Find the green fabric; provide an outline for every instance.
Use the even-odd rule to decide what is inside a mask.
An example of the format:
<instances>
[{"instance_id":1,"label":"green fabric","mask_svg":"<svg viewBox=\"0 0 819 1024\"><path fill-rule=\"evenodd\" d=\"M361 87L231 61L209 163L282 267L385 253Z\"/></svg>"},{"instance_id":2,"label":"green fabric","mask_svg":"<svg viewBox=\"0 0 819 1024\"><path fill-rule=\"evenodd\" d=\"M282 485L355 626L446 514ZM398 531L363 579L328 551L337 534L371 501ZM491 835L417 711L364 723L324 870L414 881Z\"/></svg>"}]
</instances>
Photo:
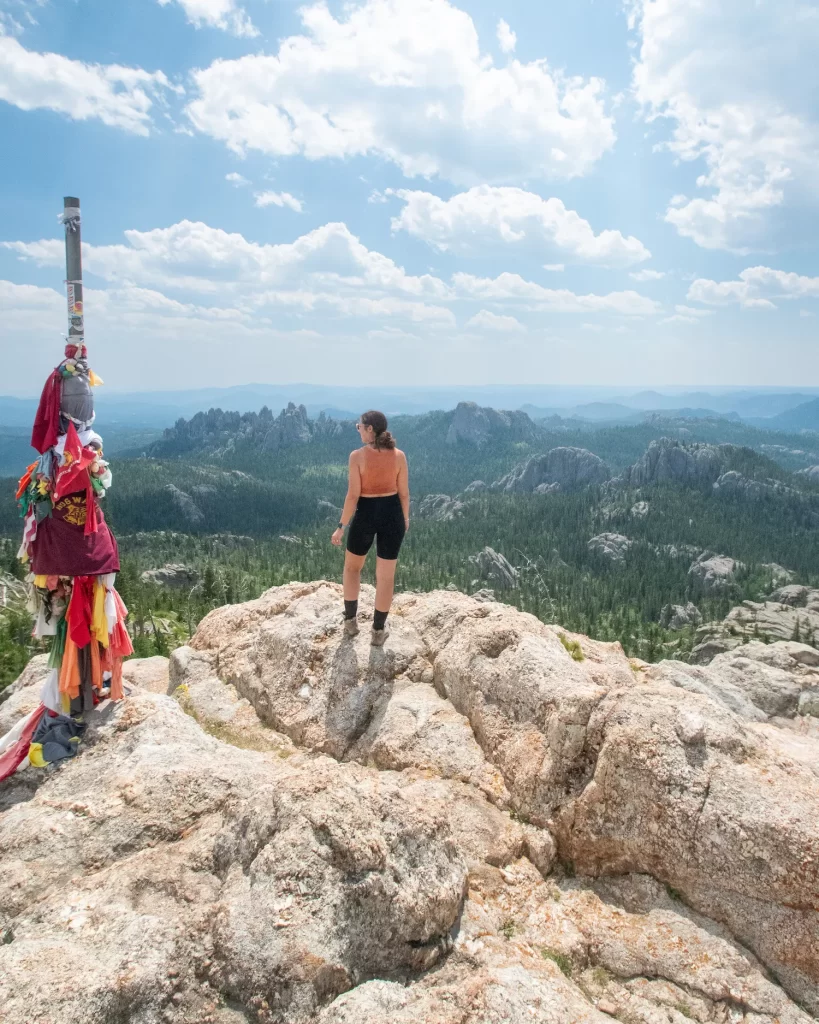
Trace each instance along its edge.
<instances>
[{"instance_id":1,"label":"green fabric","mask_svg":"<svg viewBox=\"0 0 819 1024\"><path fill-rule=\"evenodd\" d=\"M59 670L61 667L65 646L67 627L66 618L64 614L57 625L49 657L48 666Z\"/></svg>"}]
</instances>

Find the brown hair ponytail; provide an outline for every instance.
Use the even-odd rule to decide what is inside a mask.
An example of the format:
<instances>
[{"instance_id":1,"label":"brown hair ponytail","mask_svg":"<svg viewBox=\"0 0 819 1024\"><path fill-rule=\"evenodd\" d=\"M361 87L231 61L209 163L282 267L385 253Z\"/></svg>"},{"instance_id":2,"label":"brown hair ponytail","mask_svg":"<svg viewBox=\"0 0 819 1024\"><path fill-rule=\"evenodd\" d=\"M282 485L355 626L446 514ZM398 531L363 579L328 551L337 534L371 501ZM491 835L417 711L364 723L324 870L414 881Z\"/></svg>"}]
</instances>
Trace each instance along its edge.
<instances>
[{"instance_id":1,"label":"brown hair ponytail","mask_svg":"<svg viewBox=\"0 0 819 1024\"><path fill-rule=\"evenodd\" d=\"M370 410L361 415L361 421L364 425L372 427L375 433L374 444L377 449L385 449L390 450L396 448L396 443L390 432L387 429L387 420L385 416L382 412L374 410Z\"/></svg>"}]
</instances>

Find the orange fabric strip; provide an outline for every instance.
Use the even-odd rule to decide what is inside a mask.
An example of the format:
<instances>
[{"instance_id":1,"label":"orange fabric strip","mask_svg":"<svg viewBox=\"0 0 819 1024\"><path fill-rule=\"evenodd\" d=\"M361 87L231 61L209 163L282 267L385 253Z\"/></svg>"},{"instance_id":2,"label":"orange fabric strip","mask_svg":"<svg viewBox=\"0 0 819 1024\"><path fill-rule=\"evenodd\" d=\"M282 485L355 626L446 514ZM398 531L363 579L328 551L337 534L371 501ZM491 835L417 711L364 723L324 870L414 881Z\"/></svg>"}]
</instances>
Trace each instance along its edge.
<instances>
[{"instance_id":1,"label":"orange fabric strip","mask_svg":"<svg viewBox=\"0 0 819 1024\"><path fill-rule=\"evenodd\" d=\"M122 658L118 657L114 659L110 692L110 696L112 700L121 700L123 697L122 672Z\"/></svg>"},{"instance_id":2,"label":"orange fabric strip","mask_svg":"<svg viewBox=\"0 0 819 1024\"><path fill-rule=\"evenodd\" d=\"M73 699L80 695L80 679L78 661L78 650L76 645L67 634L61 668L59 688L61 693L66 694Z\"/></svg>"}]
</instances>

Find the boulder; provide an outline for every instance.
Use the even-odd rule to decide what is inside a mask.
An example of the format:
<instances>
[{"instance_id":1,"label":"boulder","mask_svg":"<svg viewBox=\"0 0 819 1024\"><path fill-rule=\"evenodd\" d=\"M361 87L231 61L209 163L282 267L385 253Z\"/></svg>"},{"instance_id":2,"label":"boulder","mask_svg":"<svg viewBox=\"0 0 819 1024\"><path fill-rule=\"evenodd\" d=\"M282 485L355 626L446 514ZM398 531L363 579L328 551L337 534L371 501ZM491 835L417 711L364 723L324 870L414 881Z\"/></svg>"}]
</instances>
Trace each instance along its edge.
<instances>
[{"instance_id":1,"label":"boulder","mask_svg":"<svg viewBox=\"0 0 819 1024\"><path fill-rule=\"evenodd\" d=\"M424 496L418 507L418 517L436 522L449 522L461 517L466 506L463 502L444 494L433 494Z\"/></svg>"},{"instance_id":2,"label":"boulder","mask_svg":"<svg viewBox=\"0 0 819 1024\"><path fill-rule=\"evenodd\" d=\"M180 563L168 563L157 569L147 570L140 575L143 582L155 584L170 589L181 589L193 587L200 579L199 573L196 569Z\"/></svg>"},{"instance_id":3,"label":"boulder","mask_svg":"<svg viewBox=\"0 0 819 1024\"><path fill-rule=\"evenodd\" d=\"M742 563L728 556L705 551L701 554L689 569L689 574L695 577L707 591L719 590L729 585L737 571L745 567Z\"/></svg>"},{"instance_id":4,"label":"boulder","mask_svg":"<svg viewBox=\"0 0 819 1024\"><path fill-rule=\"evenodd\" d=\"M534 456L517 466L508 474L493 484L491 489L512 493L548 493L553 490L572 491L588 486L605 482L610 476L610 470L598 456L584 449L571 447L554 448L545 454Z\"/></svg>"},{"instance_id":5,"label":"boulder","mask_svg":"<svg viewBox=\"0 0 819 1024\"><path fill-rule=\"evenodd\" d=\"M587 544L589 551L616 562L623 561L628 551L634 542L621 534L606 532L591 538Z\"/></svg>"},{"instance_id":6,"label":"boulder","mask_svg":"<svg viewBox=\"0 0 819 1024\"><path fill-rule=\"evenodd\" d=\"M340 520L343 509L324 499L317 500L317 509L319 513L325 521L336 523Z\"/></svg>"},{"instance_id":7,"label":"boulder","mask_svg":"<svg viewBox=\"0 0 819 1024\"><path fill-rule=\"evenodd\" d=\"M504 555L487 546L481 552L469 557L469 562L476 567L482 580L494 583L503 589L516 589L519 584L519 571L511 565Z\"/></svg>"},{"instance_id":8,"label":"boulder","mask_svg":"<svg viewBox=\"0 0 819 1024\"><path fill-rule=\"evenodd\" d=\"M757 501L769 496L793 494L797 493L794 489L788 487L779 481L770 478L764 479L749 479L737 471L729 471L719 476L712 486L713 492L722 496L738 497L751 501Z\"/></svg>"},{"instance_id":9,"label":"boulder","mask_svg":"<svg viewBox=\"0 0 819 1024\"><path fill-rule=\"evenodd\" d=\"M482 602L495 602L497 599L493 590L487 588L483 588L476 591L471 595L473 599Z\"/></svg>"},{"instance_id":10,"label":"boulder","mask_svg":"<svg viewBox=\"0 0 819 1024\"><path fill-rule=\"evenodd\" d=\"M169 659L160 655L142 659L128 659L123 664L123 679L125 683L148 692L165 694L168 688L169 676Z\"/></svg>"},{"instance_id":11,"label":"boulder","mask_svg":"<svg viewBox=\"0 0 819 1024\"><path fill-rule=\"evenodd\" d=\"M689 626L699 626L702 622L702 614L693 602L688 602L684 605L668 604L662 609L660 617L660 624L666 628L673 630L680 630Z\"/></svg>"}]
</instances>

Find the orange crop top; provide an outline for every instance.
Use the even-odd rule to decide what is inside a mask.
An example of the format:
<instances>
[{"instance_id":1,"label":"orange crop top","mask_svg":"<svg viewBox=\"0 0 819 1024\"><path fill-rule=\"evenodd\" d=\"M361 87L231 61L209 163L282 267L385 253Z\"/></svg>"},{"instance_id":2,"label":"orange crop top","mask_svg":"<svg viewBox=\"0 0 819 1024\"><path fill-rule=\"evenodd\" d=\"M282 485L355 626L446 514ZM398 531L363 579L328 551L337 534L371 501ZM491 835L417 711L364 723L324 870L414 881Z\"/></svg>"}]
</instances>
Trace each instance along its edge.
<instances>
[{"instance_id":1,"label":"orange crop top","mask_svg":"<svg viewBox=\"0 0 819 1024\"><path fill-rule=\"evenodd\" d=\"M361 478L361 497L395 494L398 489L399 459L397 449L374 449L366 446L362 451L363 455L360 472Z\"/></svg>"}]
</instances>

